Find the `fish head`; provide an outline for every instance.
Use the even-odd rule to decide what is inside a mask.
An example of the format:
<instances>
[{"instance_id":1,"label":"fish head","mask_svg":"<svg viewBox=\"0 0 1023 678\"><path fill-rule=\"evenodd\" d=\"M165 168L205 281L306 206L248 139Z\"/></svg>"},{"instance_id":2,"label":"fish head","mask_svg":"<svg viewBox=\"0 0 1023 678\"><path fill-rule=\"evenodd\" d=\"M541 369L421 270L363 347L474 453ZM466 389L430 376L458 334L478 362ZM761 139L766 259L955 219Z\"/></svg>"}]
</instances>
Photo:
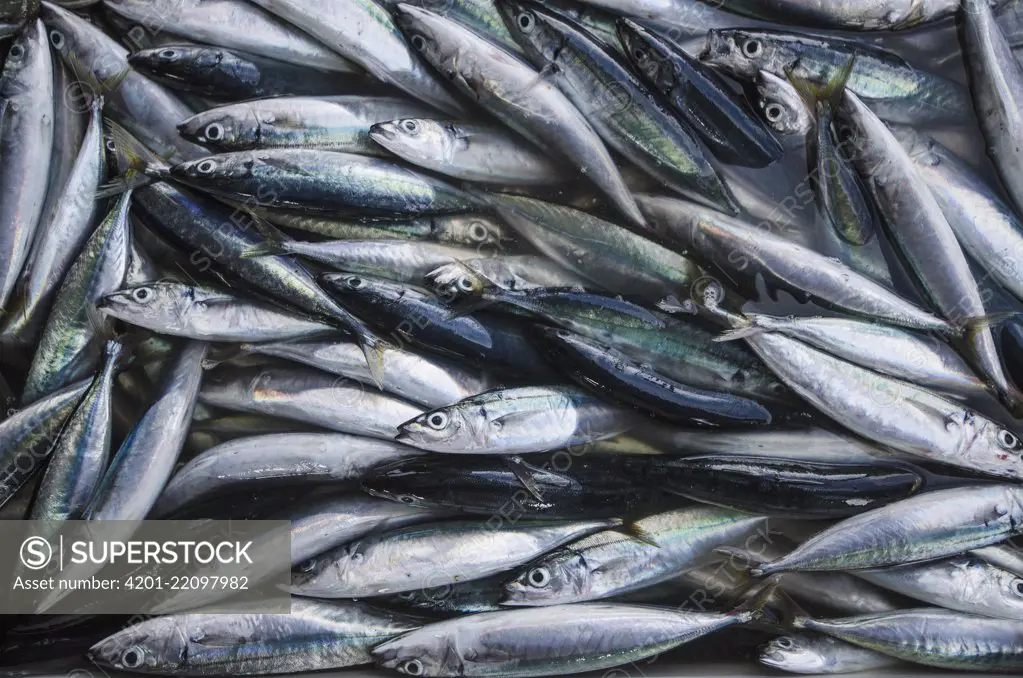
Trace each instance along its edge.
<instances>
[{"instance_id":1,"label":"fish head","mask_svg":"<svg viewBox=\"0 0 1023 678\"><path fill-rule=\"evenodd\" d=\"M102 666L107 666L117 670L144 673L161 673L165 671L172 672L185 666L187 662L189 639L176 624L166 617L150 619L125 628L93 645L87 653L90 660Z\"/></svg>"},{"instance_id":2,"label":"fish head","mask_svg":"<svg viewBox=\"0 0 1023 678\"><path fill-rule=\"evenodd\" d=\"M504 19L506 24L516 41L531 58L554 63L565 40L565 32L575 30L564 16L546 10L536 4L518 0L498 0L496 4Z\"/></svg>"},{"instance_id":3,"label":"fish head","mask_svg":"<svg viewBox=\"0 0 1023 678\"><path fill-rule=\"evenodd\" d=\"M187 140L212 147L226 149L233 148L250 147L258 143L261 134L268 123L261 118L255 107L243 104L218 107L197 114L177 125L179 134Z\"/></svg>"},{"instance_id":4,"label":"fish head","mask_svg":"<svg viewBox=\"0 0 1023 678\"><path fill-rule=\"evenodd\" d=\"M524 569L516 578L504 585L505 595L500 605L511 606L529 606L549 604L553 602L565 603L583 600L591 580L591 573L582 554L569 548L562 548L548 555Z\"/></svg>"},{"instance_id":5,"label":"fish head","mask_svg":"<svg viewBox=\"0 0 1023 678\"><path fill-rule=\"evenodd\" d=\"M669 58L668 50L661 39L639 23L627 18L617 20L617 31L626 55L636 70L646 78L648 82L655 83L662 93L667 93L676 81L674 68Z\"/></svg>"},{"instance_id":6,"label":"fish head","mask_svg":"<svg viewBox=\"0 0 1023 678\"><path fill-rule=\"evenodd\" d=\"M946 417L946 431L960 441L960 457L978 471L1023 481L1023 441L1015 431L966 410L963 417ZM1007 487L1005 501L999 503L999 510L1006 519L1011 521L1017 530L1023 530L1023 488Z\"/></svg>"},{"instance_id":7,"label":"fish head","mask_svg":"<svg viewBox=\"0 0 1023 678\"><path fill-rule=\"evenodd\" d=\"M407 118L377 123L371 126L369 134L375 142L396 155L415 164L453 161L457 140L453 127L449 123L419 118Z\"/></svg>"},{"instance_id":8,"label":"fish head","mask_svg":"<svg viewBox=\"0 0 1023 678\"><path fill-rule=\"evenodd\" d=\"M0 99L12 99L37 87L38 83L33 79L38 77L39 70L36 66L43 60L49 60L49 50L46 40L46 29L39 20L28 24L10 46L0 77Z\"/></svg>"},{"instance_id":9,"label":"fish head","mask_svg":"<svg viewBox=\"0 0 1023 678\"><path fill-rule=\"evenodd\" d=\"M768 71L760 70L755 79L755 85L757 92L757 109L769 127L780 134L805 136L812 128L810 113L802 99L789 81Z\"/></svg>"},{"instance_id":10,"label":"fish head","mask_svg":"<svg viewBox=\"0 0 1023 678\"><path fill-rule=\"evenodd\" d=\"M441 299L447 301L452 301L468 297L476 297L482 294L486 286L486 282L466 265L460 262L456 262L438 267L426 275L425 280Z\"/></svg>"},{"instance_id":11,"label":"fish head","mask_svg":"<svg viewBox=\"0 0 1023 678\"><path fill-rule=\"evenodd\" d=\"M706 45L700 59L706 63L723 69L733 74L747 78L753 78L761 70L767 69L778 72L774 66L778 56L773 42L766 36L758 32L739 29L713 29L708 32Z\"/></svg>"},{"instance_id":12,"label":"fish head","mask_svg":"<svg viewBox=\"0 0 1023 678\"><path fill-rule=\"evenodd\" d=\"M399 283L369 276L352 274L336 273L327 273L319 277L320 282L335 295L347 302L354 301L362 309L368 309L374 306L386 305L400 300L408 288Z\"/></svg>"},{"instance_id":13,"label":"fish head","mask_svg":"<svg viewBox=\"0 0 1023 678\"><path fill-rule=\"evenodd\" d=\"M796 635L788 635L772 639L760 648L759 660L762 664L791 672L803 674L811 674L824 673L829 662L812 638Z\"/></svg>"},{"instance_id":14,"label":"fish head","mask_svg":"<svg viewBox=\"0 0 1023 678\"><path fill-rule=\"evenodd\" d=\"M437 451L470 451L478 446L474 439L473 432L466 419L467 413L466 409L456 405L427 412L401 425L396 441L422 449Z\"/></svg>"},{"instance_id":15,"label":"fish head","mask_svg":"<svg viewBox=\"0 0 1023 678\"><path fill-rule=\"evenodd\" d=\"M171 44L156 48L145 49L129 54L128 61L133 67L151 70L155 72L171 74L184 79L191 75L206 73L217 68L228 54L220 48L212 47Z\"/></svg>"},{"instance_id":16,"label":"fish head","mask_svg":"<svg viewBox=\"0 0 1023 678\"><path fill-rule=\"evenodd\" d=\"M457 60L463 46L459 40L460 26L449 20L424 8L401 2L396 8L397 23L405 35L410 46L427 62L450 78L454 78L458 72Z\"/></svg>"},{"instance_id":17,"label":"fish head","mask_svg":"<svg viewBox=\"0 0 1023 678\"><path fill-rule=\"evenodd\" d=\"M106 314L131 324L147 327L152 327L155 323L162 326L180 316L186 309L188 305L187 301L194 291L189 286L173 281L159 281L122 289L104 297L97 302L97 308Z\"/></svg>"},{"instance_id":18,"label":"fish head","mask_svg":"<svg viewBox=\"0 0 1023 678\"><path fill-rule=\"evenodd\" d=\"M307 596L331 595L331 592L345 587L350 579L349 575L351 571L356 570L364 558L361 542L357 541L336 548L302 562L293 567L291 574L291 592L296 595Z\"/></svg>"},{"instance_id":19,"label":"fish head","mask_svg":"<svg viewBox=\"0 0 1023 678\"><path fill-rule=\"evenodd\" d=\"M117 90L122 82L132 72L127 60L127 51L115 42L96 26L72 12L53 3L45 2L41 5L40 16L46 27L44 34L53 48L68 66L75 82L68 92L62 93L66 101L74 100L87 95L108 94Z\"/></svg>"},{"instance_id":20,"label":"fish head","mask_svg":"<svg viewBox=\"0 0 1023 678\"><path fill-rule=\"evenodd\" d=\"M252 176L255 158L251 153L227 153L204 157L180 163L171 167L170 172L171 176L187 183L199 184L216 178L220 180L242 180Z\"/></svg>"},{"instance_id":21,"label":"fish head","mask_svg":"<svg viewBox=\"0 0 1023 678\"><path fill-rule=\"evenodd\" d=\"M423 495L424 490L434 496L438 490L443 490L446 482L444 473L439 473L435 460L426 457L401 460L376 467L370 474L363 478L362 485L363 490L372 495L407 505L428 508L434 505L426 501Z\"/></svg>"},{"instance_id":22,"label":"fish head","mask_svg":"<svg viewBox=\"0 0 1023 678\"><path fill-rule=\"evenodd\" d=\"M452 669L457 669L462 662L456 648L450 648L448 638L443 635L421 630L412 632L386 642L374 648L371 653L375 662L378 667L392 670L414 678L449 675L459 675Z\"/></svg>"},{"instance_id":23,"label":"fish head","mask_svg":"<svg viewBox=\"0 0 1023 678\"><path fill-rule=\"evenodd\" d=\"M434 221L435 234L438 240L447 241L478 248L478 254L482 257L489 256L490 252L486 248L492 247L500 250L504 243L514 242L515 238L507 227L489 216L477 214L464 214L462 215L447 215L436 217Z\"/></svg>"}]
</instances>

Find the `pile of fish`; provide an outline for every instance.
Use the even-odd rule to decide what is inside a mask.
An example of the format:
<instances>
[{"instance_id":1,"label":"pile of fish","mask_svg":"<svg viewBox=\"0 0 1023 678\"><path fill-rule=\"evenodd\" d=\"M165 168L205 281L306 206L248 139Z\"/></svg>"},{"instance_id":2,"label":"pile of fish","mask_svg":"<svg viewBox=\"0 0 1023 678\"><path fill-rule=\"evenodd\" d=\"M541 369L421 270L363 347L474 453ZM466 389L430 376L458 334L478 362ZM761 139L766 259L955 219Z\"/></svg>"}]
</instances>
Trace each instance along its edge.
<instances>
[{"instance_id":1,"label":"pile of fish","mask_svg":"<svg viewBox=\"0 0 1023 678\"><path fill-rule=\"evenodd\" d=\"M38 615L3 617L0 663L9 668L55 659L142 673L187 676L292 673L368 664L411 676L542 677L660 661L748 661L803 674L925 667L1023 673L1023 554L1010 541L1023 532L1023 104L1023 11L1019 0L581 0L3 0L0 4L0 396L0 518L11 520L269 519L291 520L291 614L210 612L216 594L166 599L155 617L45 614L60 595L41 599Z\"/></svg>"}]
</instances>

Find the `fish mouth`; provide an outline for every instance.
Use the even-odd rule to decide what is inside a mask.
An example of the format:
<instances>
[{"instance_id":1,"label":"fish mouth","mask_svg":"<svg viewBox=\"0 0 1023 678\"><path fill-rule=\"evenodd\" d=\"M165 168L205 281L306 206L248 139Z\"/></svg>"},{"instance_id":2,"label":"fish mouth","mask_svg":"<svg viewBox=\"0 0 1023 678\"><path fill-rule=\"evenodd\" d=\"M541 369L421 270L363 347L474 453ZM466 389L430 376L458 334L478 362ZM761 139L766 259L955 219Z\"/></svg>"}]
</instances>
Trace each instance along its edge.
<instances>
[{"instance_id":1,"label":"fish mouth","mask_svg":"<svg viewBox=\"0 0 1023 678\"><path fill-rule=\"evenodd\" d=\"M394 132L392 123L387 122L383 123L377 123L372 125L369 130L370 136L376 141L381 142L381 140L393 141L393 140L397 139L397 134Z\"/></svg>"}]
</instances>

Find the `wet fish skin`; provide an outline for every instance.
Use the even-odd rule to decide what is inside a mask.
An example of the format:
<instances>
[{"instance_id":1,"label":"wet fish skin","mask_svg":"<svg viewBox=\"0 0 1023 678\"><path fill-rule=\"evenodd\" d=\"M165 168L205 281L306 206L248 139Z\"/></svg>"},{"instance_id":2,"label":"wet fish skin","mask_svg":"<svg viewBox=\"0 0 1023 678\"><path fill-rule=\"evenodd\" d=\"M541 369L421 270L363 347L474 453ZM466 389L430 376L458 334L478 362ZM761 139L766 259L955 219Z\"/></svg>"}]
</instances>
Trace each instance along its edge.
<instances>
[{"instance_id":1,"label":"wet fish skin","mask_svg":"<svg viewBox=\"0 0 1023 678\"><path fill-rule=\"evenodd\" d=\"M380 598L383 603L393 608L420 610L433 614L450 616L503 610L499 603L503 594L501 586L506 576L502 574L493 577L450 585L408 591Z\"/></svg>"},{"instance_id":2,"label":"wet fish skin","mask_svg":"<svg viewBox=\"0 0 1023 678\"><path fill-rule=\"evenodd\" d=\"M191 341L182 346L166 371L158 396L122 443L106 471L84 515L87 520L142 520L149 514L169 479L185 441L203 376L202 364L209 346L203 342Z\"/></svg>"},{"instance_id":3,"label":"wet fish skin","mask_svg":"<svg viewBox=\"0 0 1023 678\"><path fill-rule=\"evenodd\" d=\"M323 96L335 94L363 81L358 75L342 72L311 69L275 59L270 59L247 52L215 46L183 43L179 42L135 51L128 55L129 64L155 80L176 89L202 95L239 101L274 96Z\"/></svg>"},{"instance_id":4,"label":"wet fish skin","mask_svg":"<svg viewBox=\"0 0 1023 678\"><path fill-rule=\"evenodd\" d=\"M215 342L252 342L300 339L337 331L332 326L296 314L264 301L247 299L229 291L166 280L161 280L121 289L100 299L96 307L106 315L160 334Z\"/></svg>"},{"instance_id":5,"label":"wet fish skin","mask_svg":"<svg viewBox=\"0 0 1023 678\"><path fill-rule=\"evenodd\" d=\"M386 157L370 134L370 129L374 124L400 117L430 115L432 109L417 101L396 97L369 97L358 95L340 95L325 97L284 96L222 105L203 111L181 122L177 128L183 137L221 152L274 148L311 148Z\"/></svg>"},{"instance_id":6,"label":"wet fish skin","mask_svg":"<svg viewBox=\"0 0 1023 678\"><path fill-rule=\"evenodd\" d=\"M1001 544L972 550L970 554L979 557L988 563L1002 570L1013 573L1018 576L1023 577L1023 556L1017 548L1007 544Z\"/></svg>"},{"instance_id":7,"label":"wet fish skin","mask_svg":"<svg viewBox=\"0 0 1023 678\"><path fill-rule=\"evenodd\" d=\"M42 215L47 187L44 179L49 173L54 130L53 65L47 40L47 31L40 20L28 24L9 49L0 77L0 114L4 118L0 133L0 154L5 159L0 178L0 307L5 308L25 264ZM36 181L25 182L25 177L39 177Z\"/></svg>"},{"instance_id":8,"label":"wet fish skin","mask_svg":"<svg viewBox=\"0 0 1023 678\"><path fill-rule=\"evenodd\" d=\"M417 57L388 10L374 0L329 0L314 7L297 0L251 0L257 5L305 31L337 53L357 64L377 79L394 86L437 109L453 115L462 115L465 110L461 102L453 97ZM350 30L357 25L359 30Z\"/></svg>"},{"instance_id":9,"label":"wet fish skin","mask_svg":"<svg viewBox=\"0 0 1023 678\"><path fill-rule=\"evenodd\" d=\"M767 125L779 134L804 140L814 127L811 113L803 100L788 80L767 70L759 70L754 78L754 83L758 95L757 106Z\"/></svg>"},{"instance_id":10,"label":"wet fish skin","mask_svg":"<svg viewBox=\"0 0 1023 678\"><path fill-rule=\"evenodd\" d=\"M269 365L269 366L236 368L225 366L208 375L199 397L204 404L242 412L257 413L291 419L335 431L391 440L397 433L400 424L422 413L422 408L388 395L355 380L304 367Z\"/></svg>"},{"instance_id":11,"label":"wet fish skin","mask_svg":"<svg viewBox=\"0 0 1023 678\"><path fill-rule=\"evenodd\" d=\"M506 571L530 560L555 547L599 530L622 524L618 518L569 522L533 521L518 521L514 524L501 524L498 528L476 521L451 521L411 526L385 533L371 535L323 554L293 573L292 592L299 595L331 598L381 595L480 579ZM437 553L445 553L444 560L436 560Z\"/></svg>"},{"instance_id":12,"label":"wet fish skin","mask_svg":"<svg viewBox=\"0 0 1023 678\"><path fill-rule=\"evenodd\" d=\"M465 94L474 99L503 123L543 149L552 149L587 176L612 202L629 223L642 227L643 220L611 156L589 122L561 91L552 86L536 87L538 72L517 56L487 41L466 28L426 10L399 3L397 20L413 45L427 62L448 78Z\"/></svg>"},{"instance_id":13,"label":"wet fish skin","mask_svg":"<svg viewBox=\"0 0 1023 678\"><path fill-rule=\"evenodd\" d=\"M628 475L659 489L689 497L695 500L759 514L784 515L800 518L840 518L856 514L916 494L923 486L923 476L912 467L891 462L868 465L825 463L748 456L739 454L686 456L682 458L659 457L625 461L625 470Z\"/></svg>"},{"instance_id":14,"label":"wet fish skin","mask_svg":"<svg viewBox=\"0 0 1023 678\"><path fill-rule=\"evenodd\" d=\"M98 329L93 324L94 307L98 301L121 286L128 268L130 253L130 236L128 212L133 194L129 191L121 196L102 222L89 237L55 293L54 300L29 369L22 397L23 403L29 403L91 373L99 363L100 356L93 340Z\"/></svg>"},{"instance_id":15,"label":"wet fish skin","mask_svg":"<svg viewBox=\"0 0 1023 678\"><path fill-rule=\"evenodd\" d=\"M626 432L636 425L635 415L630 411L611 405L576 387L562 386L538 387L496 389L414 417L402 424L396 440L425 450L454 454L487 454L512 455L585 445Z\"/></svg>"},{"instance_id":16,"label":"wet fish skin","mask_svg":"<svg viewBox=\"0 0 1023 678\"><path fill-rule=\"evenodd\" d=\"M1019 640L1019 622L984 617L934 608L923 608L883 614L830 620L796 617L794 626L830 635L845 641L910 662L942 668L973 671L1018 672L1023 666L1023 643Z\"/></svg>"},{"instance_id":17,"label":"wet fish skin","mask_svg":"<svg viewBox=\"0 0 1023 678\"><path fill-rule=\"evenodd\" d=\"M372 662L370 649L383 641L419 628L426 620L352 601L336 602L296 599L291 604L291 614L254 613L212 614L188 613L154 617L123 629L95 644L87 653L90 659L102 666L157 675L212 676L228 671L235 675L262 675L333 669ZM203 642L208 638L217 638L217 643Z\"/></svg>"},{"instance_id":18,"label":"wet fish skin","mask_svg":"<svg viewBox=\"0 0 1023 678\"><path fill-rule=\"evenodd\" d=\"M119 342L111 340L105 347L104 363L75 409L63 427L50 452L50 458L31 508L29 519L55 521L78 519L89 503L102 477L109 459L112 433L112 419L111 415L113 380L125 347Z\"/></svg>"},{"instance_id":19,"label":"wet fish skin","mask_svg":"<svg viewBox=\"0 0 1023 678\"><path fill-rule=\"evenodd\" d=\"M370 128L370 136L378 145L413 164L461 180L502 185L534 185L543 186L561 182L571 176L564 167L540 152L527 142L494 125L479 123L406 117L400 119L378 122Z\"/></svg>"},{"instance_id":20,"label":"wet fish skin","mask_svg":"<svg viewBox=\"0 0 1023 678\"><path fill-rule=\"evenodd\" d=\"M239 438L211 448L189 461L170 478L152 509L153 516L170 516L189 505L237 490L263 489L295 484L337 483L357 481L370 469L379 464L421 454L414 449L388 441L340 433L284 433Z\"/></svg>"},{"instance_id":21,"label":"wet fish skin","mask_svg":"<svg viewBox=\"0 0 1023 678\"><path fill-rule=\"evenodd\" d=\"M555 262L545 257L528 254L469 259L438 267L424 277L431 289L442 299L456 301L462 298L480 296L487 287L494 286L502 289L516 291L530 289L576 287L582 289L598 287L589 281L576 275Z\"/></svg>"},{"instance_id":22,"label":"wet fish skin","mask_svg":"<svg viewBox=\"0 0 1023 678\"><path fill-rule=\"evenodd\" d=\"M758 659L764 665L792 673L816 675L854 673L888 668L898 665L898 660L881 653L854 645L822 634L799 633L782 636L774 639L761 647Z\"/></svg>"},{"instance_id":23,"label":"wet fish skin","mask_svg":"<svg viewBox=\"0 0 1023 678\"><path fill-rule=\"evenodd\" d=\"M755 0L726 0L718 5L725 10L758 19L791 23L796 25L855 31L895 31L909 29L946 18L954 14L959 6L957 0L885 0L865 3L857 0L820 1L788 0L770 0L766 2Z\"/></svg>"},{"instance_id":24,"label":"wet fish skin","mask_svg":"<svg viewBox=\"0 0 1023 678\"><path fill-rule=\"evenodd\" d=\"M590 603L578 605L484 613L436 623L374 648L373 655L378 666L409 675L449 676L475 675L479 673L506 678L552 675L599 670L639 661L716 630L752 620L754 612L713 613L621 604ZM564 638L565 642L551 642L551 638Z\"/></svg>"},{"instance_id":25,"label":"wet fish skin","mask_svg":"<svg viewBox=\"0 0 1023 678\"><path fill-rule=\"evenodd\" d=\"M727 163L751 167L766 167L784 156L784 147L753 114L749 107L718 74L665 38L630 19L618 19L617 28L625 53L644 82L669 101L676 113L681 116L697 131L716 157Z\"/></svg>"}]
</instances>

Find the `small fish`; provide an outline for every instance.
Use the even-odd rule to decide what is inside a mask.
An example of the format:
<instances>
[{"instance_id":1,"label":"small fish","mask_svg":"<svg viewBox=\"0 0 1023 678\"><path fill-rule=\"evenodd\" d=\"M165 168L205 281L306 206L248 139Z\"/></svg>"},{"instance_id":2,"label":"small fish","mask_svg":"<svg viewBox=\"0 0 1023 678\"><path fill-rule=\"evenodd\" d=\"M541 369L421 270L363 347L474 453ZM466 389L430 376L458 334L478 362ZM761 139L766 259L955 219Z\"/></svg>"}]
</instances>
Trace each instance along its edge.
<instances>
[{"instance_id":1,"label":"small fish","mask_svg":"<svg viewBox=\"0 0 1023 678\"><path fill-rule=\"evenodd\" d=\"M758 659L764 665L792 673L815 675L854 673L888 669L899 664L898 660L885 654L824 635L802 633L786 635L773 639L760 648Z\"/></svg>"}]
</instances>

